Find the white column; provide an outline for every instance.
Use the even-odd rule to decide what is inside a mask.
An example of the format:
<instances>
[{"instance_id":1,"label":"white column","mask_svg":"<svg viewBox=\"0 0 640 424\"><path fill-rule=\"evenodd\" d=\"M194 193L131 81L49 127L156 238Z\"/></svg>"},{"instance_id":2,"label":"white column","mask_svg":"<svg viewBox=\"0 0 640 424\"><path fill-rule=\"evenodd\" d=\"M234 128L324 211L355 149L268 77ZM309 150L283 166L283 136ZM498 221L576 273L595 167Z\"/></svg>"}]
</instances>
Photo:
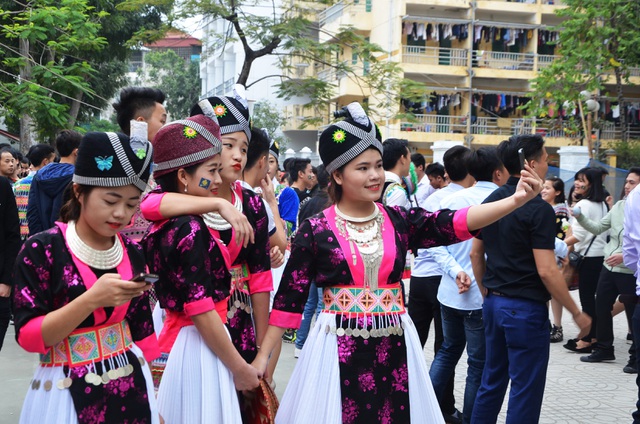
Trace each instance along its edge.
<instances>
[{"instance_id":1,"label":"white column","mask_svg":"<svg viewBox=\"0 0 640 424\"><path fill-rule=\"evenodd\" d=\"M312 152L310 148L305 146L305 147L302 148L299 153L299 157L306 159L310 159Z\"/></svg>"},{"instance_id":2,"label":"white column","mask_svg":"<svg viewBox=\"0 0 640 424\"><path fill-rule=\"evenodd\" d=\"M439 141L435 141L430 149L433 151L433 163L437 162L444 165L443 159L444 153L449 149L454 146L463 145L463 141L448 141L443 140Z\"/></svg>"},{"instance_id":3,"label":"white column","mask_svg":"<svg viewBox=\"0 0 640 424\"><path fill-rule=\"evenodd\" d=\"M589 154L587 146L562 146L558 151L560 158L560 165L561 173L558 177L565 180L572 178L577 171L589 165Z\"/></svg>"}]
</instances>

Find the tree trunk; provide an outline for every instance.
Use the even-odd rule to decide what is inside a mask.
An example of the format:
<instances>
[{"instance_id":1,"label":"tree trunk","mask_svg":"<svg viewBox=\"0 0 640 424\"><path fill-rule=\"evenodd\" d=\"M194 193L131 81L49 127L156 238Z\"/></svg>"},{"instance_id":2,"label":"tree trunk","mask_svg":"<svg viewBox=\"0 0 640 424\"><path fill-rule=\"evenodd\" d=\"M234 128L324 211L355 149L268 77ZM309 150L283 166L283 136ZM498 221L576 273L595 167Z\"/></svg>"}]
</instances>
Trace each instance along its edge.
<instances>
[{"instance_id":1,"label":"tree trunk","mask_svg":"<svg viewBox=\"0 0 640 424\"><path fill-rule=\"evenodd\" d=\"M620 67L615 67L614 72L616 80L616 88L620 114L620 119L622 139L624 142L628 141L628 136L627 119L625 111L623 105L623 96L622 77Z\"/></svg>"},{"instance_id":2,"label":"tree trunk","mask_svg":"<svg viewBox=\"0 0 640 424\"><path fill-rule=\"evenodd\" d=\"M250 54L245 51L245 59L241 71L239 75L236 83L242 85L246 87L246 84L250 73L253 60L254 60L251 54Z\"/></svg>"},{"instance_id":3,"label":"tree trunk","mask_svg":"<svg viewBox=\"0 0 640 424\"><path fill-rule=\"evenodd\" d=\"M20 150L23 154L27 153L32 145L36 144L33 135L34 126L31 116L27 114L23 114L20 118ZM29 61L25 61L25 65L20 68L20 75L21 81L29 81L31 77L31 65ZM20 54L24 57L30 57L29 50L29 40L25 39L19 39L19 46Z\"/></svg>"},{"instance_id":4,"label":"tree trunk","mask_svg":"<svg viewBox=\"0 0 640 424\"><path fill-rule=\"evenodd\" d=\"M78 91L74 97L74 99L71 104L69 112L69 119L67 123L67 127L71 129L75 126L80 107L80 102L82 99L83 95L82 91Z\"/></svg>"}]
</instances>

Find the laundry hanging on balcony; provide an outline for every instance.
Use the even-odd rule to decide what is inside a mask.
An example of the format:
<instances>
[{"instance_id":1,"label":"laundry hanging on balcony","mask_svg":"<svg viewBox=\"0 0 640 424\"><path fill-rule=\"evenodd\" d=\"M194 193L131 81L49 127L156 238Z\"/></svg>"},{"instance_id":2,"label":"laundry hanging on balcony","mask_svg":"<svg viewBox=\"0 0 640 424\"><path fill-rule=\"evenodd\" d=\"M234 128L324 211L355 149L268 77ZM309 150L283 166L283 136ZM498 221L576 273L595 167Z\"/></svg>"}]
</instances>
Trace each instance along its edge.
<instances>
[{"instance_id":1,"label":"laundry hanging on balcony","mask_svg":"<svg viewBox=\"0 0 640 424\"><path fill-rule=\"evenodd\" d=\"M424 41L431 40L435 41L444 40L452 40L457 39L462 41L468 38L469 31L467 24L445 24L406 21L402 23L402 34L406 35L408 40L417 41Z\"/></svg>"},{"instance_id":2,"label":"laundry hanging on balcony","mask_svg":"<svg viewBox=\"0 0 640 424\"><path fill-rule=\"evenodd\" d=\"M401 103L405 111L418 115L436 112L438 113L446 109L448 115L449 108L453 108L454 111L461 107L461 94L459 93L440 94L434 91L435 92L430 93L429 97L419 101L414 101L407 99L401 99Z\"/></svg>"}]
</instances>

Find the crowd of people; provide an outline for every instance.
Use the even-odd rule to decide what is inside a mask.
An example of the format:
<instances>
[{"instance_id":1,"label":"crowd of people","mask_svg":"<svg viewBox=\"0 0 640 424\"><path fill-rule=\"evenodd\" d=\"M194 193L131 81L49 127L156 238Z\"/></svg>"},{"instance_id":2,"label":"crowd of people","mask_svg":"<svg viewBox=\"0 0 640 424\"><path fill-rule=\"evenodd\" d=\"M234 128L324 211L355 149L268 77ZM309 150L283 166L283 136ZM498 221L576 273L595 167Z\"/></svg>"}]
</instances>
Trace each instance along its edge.
<instances>
[{"instance_id":1,"label":"crowd of people","mask_svg":"<svg viewBox=\"0 0 640 424\"><path fill-rule=\"evenodd\" d=\"M0 252L0 349L10 320L14 319L17 342L28 352L39 353L39 363L25 400L19 422L239 423L495 423L510 382L507 423L538 423L543 398L550 343L563 342L562 311L567 308L580 331L563 346L588 363L614 360L612 315L624 309L629 323L629 339L640 335L636 277L640 236L634 203L640 168L630 168L620 202L607 204L603 168L582 168L567 198L563 181L547 175L547 153L540 135L513 136L496 147L453 147L444 154L443 163L427 164L423 155L411 153L406 139L385 139L358 103L349 104L319 138L320 166L314 167L309 159L291 158L280 164L278 146L266 131L253 127L242 86L237 86L233 96L209 97L192 106L189 116L168 122L161 90L137 87L124 88L114 106L121 132L59 132L54 145L35 144L24 158L9 146L0 146ZM295 342L296 365L278 407L273 376L283 341ZM460 411L454 396L454 371L466 347L468 358L466 384ZM428 367L423 351L433 322L435 358ZM624 372L638 373L634 343ZM580 292L580 308L568 292L575 286Z\"/></svg>"}]
</instances>

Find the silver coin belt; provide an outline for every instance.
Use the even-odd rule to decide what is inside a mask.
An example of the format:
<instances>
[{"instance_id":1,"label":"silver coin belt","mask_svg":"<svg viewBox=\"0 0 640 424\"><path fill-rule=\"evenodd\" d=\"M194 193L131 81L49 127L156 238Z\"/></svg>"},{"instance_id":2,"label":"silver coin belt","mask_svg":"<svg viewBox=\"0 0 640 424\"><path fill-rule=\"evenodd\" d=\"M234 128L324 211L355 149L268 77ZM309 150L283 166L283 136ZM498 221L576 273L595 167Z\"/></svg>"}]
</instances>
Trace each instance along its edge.
<instances>
[{"instance_id":1,"label":"silver coin belt","mask_svg":"<svg viewBox=\"0 0 640 424\"><path fill-rule=\"evenodd\" d=\"M238 290L234 290L229 298L228 303L228 309L227 318L229 319L233 318L238 310L244 310L248 314L252 314L252 308L250 302L250 295L244 291Z\"/></svg>"},{"instance_id":2,"label":"silver coin belt","mask_svg":"<svg viewBox=\"0 0 640 424\"><path fill-rule=\"evenodd\" d=\"M340 337L344 336L355 337L360 337L364 339L383 337L394 335L402 336L404 333L405 324L401 322L399 314L374 315L370 315L364 319L371 317L372 321L371 325L363 326L361 317L355 318L346 314L340 314L342 321L347 324L346 328L340 326L330 325L326 325L325 330L326 334L334 334Z\"/></svg>"},{"instance_id":3,"label":"silver coin belt","mask_svg":"<svg viewBox=\"0 0 640 424\"><path fill-rule=\"evenodd\" d=\"M110 381L131 375L134 371L133 365L129 364L120 364L122 365L109 370L100 375L94 371L96 371L95 367L87 366L90 370L84 377L85 383L97 386L109 383ZM43 381L38 379L33 379L31 382L31 390L38 390L41 388L48 392L53 388L53 382L50 380ZM71 377L68 376L63 379L58 380L55 385L58 389L62 390L70 388L73 382ZM138 357L138 361L142 367L147 363L143 357Z\"/></svg>"}]
</instances>

